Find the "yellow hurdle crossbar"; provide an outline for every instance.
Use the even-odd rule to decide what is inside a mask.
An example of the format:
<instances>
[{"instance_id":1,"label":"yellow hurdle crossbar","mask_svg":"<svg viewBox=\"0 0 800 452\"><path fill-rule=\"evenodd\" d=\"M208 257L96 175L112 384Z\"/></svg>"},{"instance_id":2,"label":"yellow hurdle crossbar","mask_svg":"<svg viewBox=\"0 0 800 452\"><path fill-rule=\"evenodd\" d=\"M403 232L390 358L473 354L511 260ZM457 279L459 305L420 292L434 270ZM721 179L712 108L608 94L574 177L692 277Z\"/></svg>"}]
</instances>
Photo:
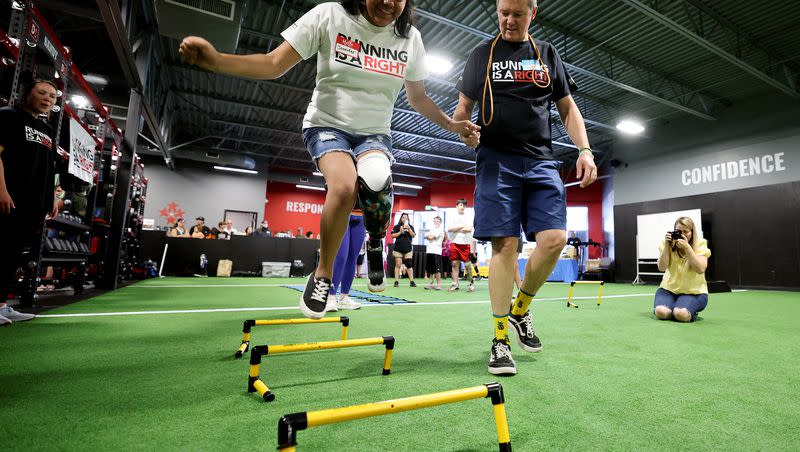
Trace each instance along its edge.
<instances>
[{"instance_id":1,"label":"yellow hurdle crossbar","mask_svg":"<svg viewBox=\"0 0 800 452\"><path fill-rule=\"evenodd\" d=\"M295 452L297 444L296 437L296 432L312 427L364 418L390 414L481 398L490 398L493 405L493 412L496 425L499 450L503 452L512 450L504 402L503 387L498 383L492 382L487 384L473 387L380 402L308 412L303 412L286 415L279 420L278 427L278 451Z\"/></svg>"},{"instance_id":2,"label":"yellow hurdle crossbar","mask_svg":"<svg viewBox=\"0 0 800 452\"><path fill-rule=\"evenodd\" d=\"M579 306L571 302L572 299L573 291L575 284L595 284L599 285L599 289L597 301L597 306L600 306L603 289L604 285L604 281L572 281L570 286L567 303L567 307L579 308Z\"/></svg>"},{"instance_id":3,"label":"yellow hurdle crossbar","mask_svg":"<svg viewBox=\"0 0 800 452\"><path fill-rule=\"evenodd\" d=\"M262 357L271 354L276 354L352 347L376 345L385 345L385 354L382 375L390 375L392 355L395 339L392 335L373 338L355 339L284 345L266 345L252 347L250 359L250 369L248 377L248 392L258 392L266 402L270 402L275 399L275 395L263 382L260 378L260 368Z\"/></svg>"},{"instance_id":4,"label":"yellow hurdle crossbar","mask_svg":"<svg viewBox=\"0 0 800 452\"><path fill-rule=\"evenodd\" d=\"M238 349L235 353L235 358L240 358L249 350L251 331L252 327L257 326L286 325L309 324L332 323L342 323L342 331L341 340L346 340L347 338L349 323L349 318L346 316L339 317L327 317L320 319L299 318L266 320L245 320L243 327L243 336L242 341Z\"/></svg>"}]
</instances>

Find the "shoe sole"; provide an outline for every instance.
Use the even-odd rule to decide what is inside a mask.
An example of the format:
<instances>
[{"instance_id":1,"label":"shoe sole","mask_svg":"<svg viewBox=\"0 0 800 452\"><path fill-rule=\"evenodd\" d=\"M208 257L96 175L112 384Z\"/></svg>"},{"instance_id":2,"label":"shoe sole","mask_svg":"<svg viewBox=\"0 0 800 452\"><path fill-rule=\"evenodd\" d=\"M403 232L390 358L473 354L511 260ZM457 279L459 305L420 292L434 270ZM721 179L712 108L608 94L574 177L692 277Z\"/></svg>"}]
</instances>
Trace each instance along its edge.
<instances>
[{"instance_id":1,"label":"shoe sole","mask_svg":"<svg viewBox=\"0 0 800 452\"><path fill-rule=\"evenodd\" d=\"M512 326L512 330L513 330L517 339L517 342L521 349L527 352L532 353L536 353L541 352L542 348L541 344L538 348L528 346L522 342L520 334L515 323L511 319L509 315L509 322Z\"/></svg>"},{"instance_id":2,"label":"shoe sole","mask_svg":"<svg viewBox=\"0 0 800 452\"><path fill-rule=\"evenodd\" d=\"M490 374L497 375L516 375L517 372L515 367L488 367L488 371Z\"/></svg>"},{"instance_id":3,"label":"shoe sole","mask_svg":"<svg viewBox=\"0 0 800 452\"><path fill-rule=\"evenodd\" d=\"M339 311L340 310L357 310L361 308L361 306L360 305L356 306L341 306L342 305L338 306Z\"/></svg>"},{"instance_id":4,"label":"shoe sole","mask_svg":"<svg viewBox=\"0 0 800 452\"><path fill-rule=\"evenodd\" d=\"M300 309L303 315L307 318L316 319L322 319L325 315L326 311L318 312L314 311L307 307L301 294L300 302L299 303Z\"/></svg>"},{"instance_id":5,"label":"shoe sole","mask_svg":"<svg viewBox=\"0 0 800 452\"><path fill-rule=\"evenodd\" d=\"M368 290L371 292L381 292L385 290L385 282L380 285L376 286L371 283L368 283Z\"/></svg>"}]
</instances>

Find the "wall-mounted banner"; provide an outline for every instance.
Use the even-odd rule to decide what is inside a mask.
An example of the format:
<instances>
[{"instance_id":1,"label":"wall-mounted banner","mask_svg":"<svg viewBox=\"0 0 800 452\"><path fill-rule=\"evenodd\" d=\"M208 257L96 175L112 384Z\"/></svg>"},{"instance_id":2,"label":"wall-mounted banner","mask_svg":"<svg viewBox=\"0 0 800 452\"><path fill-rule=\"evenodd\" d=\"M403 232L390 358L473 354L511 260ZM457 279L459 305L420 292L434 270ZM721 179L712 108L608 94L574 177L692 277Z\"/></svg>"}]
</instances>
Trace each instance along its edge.
<instances>
[{"instance_id":1,"label":"wall-mounted banner","mask_svg":"<svg viewBox=\"0 0 800 452\"><path fill-rule=\"evenodd\" d=\"M317 215L321 215L323 208L323 204L312 203L306 202L300 202L286 201L286 212L301 213L309 213Z\"/></svg>"},{"instance_id":2,"label":"wall-mounted banner","mask_svg":"<svg viewBox=\"0 0 800 452\"><path fill-rule=\"evenodd\" d=\"M70 154L68 170L69 173L88 183L93 183L94 173L94 158L95 148L97 144L93 137L74 119L70 117Z\"/></svg>"},{"instance_id":3,"label":"wall-mounted banner","mask_svg":"<svg viewBox=\"0 0 800 452\"><path fill-rule=\"evenodd\" d=\"M615 205L619 205L750 188L796 181L800 180L800 134L788 137L763 141L723 150L711 150L701 147L684 152L666 155L631 163L628 167L617 171L614 177Z\"/></svg>"}]
</instances>

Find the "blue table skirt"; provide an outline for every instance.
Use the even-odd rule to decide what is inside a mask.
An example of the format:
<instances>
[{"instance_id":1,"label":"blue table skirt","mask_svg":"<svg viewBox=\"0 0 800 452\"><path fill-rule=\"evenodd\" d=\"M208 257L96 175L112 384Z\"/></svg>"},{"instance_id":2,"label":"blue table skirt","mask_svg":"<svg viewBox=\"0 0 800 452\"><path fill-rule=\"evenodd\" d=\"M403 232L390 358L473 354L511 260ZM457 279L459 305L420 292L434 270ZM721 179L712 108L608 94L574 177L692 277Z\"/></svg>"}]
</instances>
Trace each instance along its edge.
<instances>
[{"instance_id":1,"label":"blue table skirt","mask_svg":"<svg viewBox=\"0 0 800 452\"><path fill-rule=\"evenodd\" d=\"M571 282L578 279L578 263L576 259L559 259L554 270L548 278L547 281L552 281ZM518 259L519 267L520 277L524 279L524 272L528 259Z\"/></svg>"}]
</instances>

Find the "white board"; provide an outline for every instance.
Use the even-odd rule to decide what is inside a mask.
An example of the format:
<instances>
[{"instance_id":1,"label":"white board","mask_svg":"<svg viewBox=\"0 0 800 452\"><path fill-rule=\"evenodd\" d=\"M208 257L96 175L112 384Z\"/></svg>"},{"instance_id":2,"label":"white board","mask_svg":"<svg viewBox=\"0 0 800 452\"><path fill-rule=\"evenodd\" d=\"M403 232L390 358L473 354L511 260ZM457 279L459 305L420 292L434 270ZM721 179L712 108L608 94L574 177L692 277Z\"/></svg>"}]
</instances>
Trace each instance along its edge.
<instances>
[{"instance_id":1,"label":"white board","mask_svg":"<svg viewBox=\"0 0 800 452\"><path fill-rule=\"evenodd\" d=\"M659 243L663 241L666 233L673 230L675 221L681 217L690 217L694 222L697 230L698 238L702 238L701 209L694 209L692 210L687 210L644 215L637 215L637 234L638 254L637 259L658 259L659 255Z\"/></svg>"}]
</instances>

